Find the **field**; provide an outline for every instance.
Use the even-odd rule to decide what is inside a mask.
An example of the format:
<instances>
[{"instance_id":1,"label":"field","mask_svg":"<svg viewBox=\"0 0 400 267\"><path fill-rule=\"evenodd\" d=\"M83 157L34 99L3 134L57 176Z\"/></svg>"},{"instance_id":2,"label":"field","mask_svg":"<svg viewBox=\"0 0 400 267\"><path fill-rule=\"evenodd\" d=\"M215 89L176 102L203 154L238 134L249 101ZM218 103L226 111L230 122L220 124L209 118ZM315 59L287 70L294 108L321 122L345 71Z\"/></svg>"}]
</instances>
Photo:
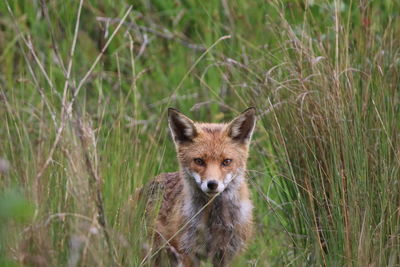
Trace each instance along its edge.
<instances>
[{"instance_id":1,"label":"field","mask_svg":"<svg viewBox=\"0 0 400 267\"><path fill-rule=\"evenodd\" d=\"M296 0L246 1L155 0L121 1L4 0L0 5L0 266L149 266L153 258L144 251L153 228L144 215L144 201L137 198L137 190L159 173L178 170L175 152L167 127L166 111L168 107L176 107L195 120L220 122L229 120L250 105L258 109L258 121L251 148L248 177L254 203L256 232L247 250L236 259L233 266L400 266L400 2L388 0L332 1L300 1Z\"/></svg>"}]
</instances>

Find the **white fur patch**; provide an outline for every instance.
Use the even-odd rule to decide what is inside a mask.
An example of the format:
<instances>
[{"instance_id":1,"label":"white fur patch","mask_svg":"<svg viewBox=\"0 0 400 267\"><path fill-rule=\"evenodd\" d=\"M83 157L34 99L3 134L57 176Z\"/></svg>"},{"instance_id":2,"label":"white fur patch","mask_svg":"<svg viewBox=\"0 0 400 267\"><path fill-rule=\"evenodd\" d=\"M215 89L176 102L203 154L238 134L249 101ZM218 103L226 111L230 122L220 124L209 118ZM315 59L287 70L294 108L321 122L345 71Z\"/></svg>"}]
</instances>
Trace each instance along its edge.
<instances>
[{"instance_id":1,"label":"white fur patch","mask_svg":"<svg viewBox=\"0 0 400 267\"><path fill-rule=\"evenodd\" d=\"M226 198L230 200L231 201L239 201L238 198L237 191L236 191L238 188L242 183L244 178L243 171L242 169L238 169L236 174L232 174L232 176L233 177L223 182L227 184L225 186L226 188L229 184L230 183L234 181L234 190L230 190L226 195ZM228 176L227 178L229 178Z\"/></svg>"},{"instance_id":2,"label":"white fur patch","mask_svg":"<svg viewBox=\"0 0 400 267\"><path fill-rule=\"evenodd\" d=\"M190 217L194 214L194 209L192 208L194 208L192 204L191 203L191 198L188 196L186 196L185 199L183 206L183 214L187 217L189 218Z\"/></svg>"},{"instance_id":3,"label":"white fur patch","mask_svg":"<svg viewBox=\"0 0 400 267\"><path fill-rule=\"evenodd\" d=\"M200 175L196 172L191 171L187 168L184 168L184 172L188 177L193 178L198 185L201 186L201 179Z\"/></svg>"},{"instance_id":4,"label":"white fur patch","mask_svg":"<svg viewBox=\"0 0 400 267\"><path fill-rule=\"evenodd\" d=\"M223 183L219 182L218 183L217 191L219 192L223 192L225 188L225 185Z\"/></svg>"},{"instance_id":5,"label":"white fur patch","mask_svg":"<svg viewBox=\"0 0 400 267\"><path fill-rule=\"evenodd\" d=\"M185 129L184 127L184 134L186 137L190 137L193 136L194 133L193 132L192 124L186 119L180 116L178 118L180 122L184 125Z\"/></svg>"},{"instance_id":6,"label":"white fur patch","mask_svg":"<svg viewBox=\"0 0 400 267\"><path fill-rule=\"evenodd\" d=\"M201 183L201 178L199 174L195 172L191 172L191 175L194 179L199 186Z\"/></svg>"},{"instance_id":7,"label":"white fur patch","mask_svg":"<svg viewBox=\"0 0 400 267\"><path fill-rule=\"evenodd\" d=\"M223 182L223 183L225 187L233 180L234 176L232 173L228 173L225 178Z\"/></svg>"},{"instance_id":8,"label":"white fur patch","mask_svg":"<svg viewBox=\"0 0 400 267\"><path fill-rule=\"evenodd\" d=\"M251 217L253 206L250 200L242 200L240 203L240 219L245 222L249 220Z\"/></svg>"},{"instance_id":9,"label":"white fur patch","mask_svg":"<svg viewBox=\"0 0 400 267\"><path fill-rule=\"evenodd\" d=\"M204 181L203 183L202 181L201 188L203 192L208 192L208 186L207 185L208 181Z\"/></svg>"},{"instance_id":10,"label":"white fur patch","mask_svg":"<svg viewBox=\"0 0 400 267\"><path fill-rule=\"evenodd\" d=\"M240 128L242 124L245 121L246 117L244 116L240 116L242 117L237 118L235 122L233 124L231 130L231 136L234 138L240 135Z\"/></svg>"},{"instance_id":11,"label":"white fur patch","mask_svg":"<svg viewBox=\"0 0 400 267\"><path fill-rule=\"evenodd\" d=\"M254 121L253 125L248 137L248 140L251 140L254 130L254 129L256 125L256 121Z\"/></svg>"}]
</instances>

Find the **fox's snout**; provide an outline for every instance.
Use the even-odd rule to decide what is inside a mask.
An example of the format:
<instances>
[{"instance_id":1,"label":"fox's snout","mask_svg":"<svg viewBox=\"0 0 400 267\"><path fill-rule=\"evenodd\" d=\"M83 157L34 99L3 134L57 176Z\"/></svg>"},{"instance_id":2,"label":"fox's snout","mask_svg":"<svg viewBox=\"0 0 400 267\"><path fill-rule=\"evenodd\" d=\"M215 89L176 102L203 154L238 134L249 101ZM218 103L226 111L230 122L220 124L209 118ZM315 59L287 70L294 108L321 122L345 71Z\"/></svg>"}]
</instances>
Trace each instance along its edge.
<instances>
[{"instance_id":1,"label":"fox's snout","mask_svg":"<svg viewBox=\"0 0 400 267\"><path fill-rule=\"evenodd\" d=\"M210 194L221 193L225 188L224 184L216 179L210 178L211 179L206 179L201 182L201 190L205 193Z\"/></svg>"},{"instance_id":2,"label":"fox's snout","mask_svg":"<svg viewBox=\"0 0 400 267\"><path fill-rule=\"evenodd\" d=\"M209 181L207 183L207 188L211 191L213 191L217 189L219 185L217 181L213 180Z\"/></svg>"},{"instance_id":3,"label":"fox's snout","mask_svg":"<svg viewBox=\"0 0 400 267\"><path fill-rule=\"evenodd\" d=\"M224 189L224 185L216 180L206 180L208 181L203 181L201 185L201 188L204 193L211 194L219 193L223 191Z\"/></svg>"},{"instance_id":4,"label":"fox's snout","mask_svg":"<svg viewBox=\"0 0 400 267\"><path fill-rule=\"evenodd\" d=\"M220 182L219 182L215 180L207 180L202 182L200 186L200 187L203 192L207 194L213 194L222 192L224 189Z\"/></svg>"},{"instance_id":5,"label":"fox's snout","mask_svg":"<svg viewBox=\"0 0 400 267\"><path fill-rule=\"evenodd\" d=\"M232 180L234 176L230 173L229 173L224 177L206 177L202 178L199 173L187 171L185 171L189 174L190 178L194 179L198 187L205 193L209 195L213 195L214 194L223 192Z\"/></svg>"}]
</instances>

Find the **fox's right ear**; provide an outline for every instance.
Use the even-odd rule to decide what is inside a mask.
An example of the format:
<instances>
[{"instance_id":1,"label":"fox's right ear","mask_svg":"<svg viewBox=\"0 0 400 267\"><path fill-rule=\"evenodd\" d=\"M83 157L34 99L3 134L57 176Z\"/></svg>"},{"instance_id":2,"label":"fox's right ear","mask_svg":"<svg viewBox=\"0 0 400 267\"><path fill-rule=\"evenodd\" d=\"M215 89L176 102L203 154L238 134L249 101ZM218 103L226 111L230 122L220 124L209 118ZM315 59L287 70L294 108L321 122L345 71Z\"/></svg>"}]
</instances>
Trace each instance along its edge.
<instances>
[{"instance_id":1,"label":"fox's right ear","mask_svg":"<svg viewBox=\"0 0 400 267\"><path fill-rule=\"evenodd\" d=\"M197 133L196 128L193 122L193 121L177 110L173 108L169 108L168 111L168 117L169 127L172 134L173 138L176 143L191 141L197 136Z\"/></svg>"},{"instance_id":2,"label":"fox's right ear","mask_svg":"<svg viewBox=\"0 0 400 267\"><path fill-rule=\"evenodd\" d=\"M248 144L250 140L254 130L256 121L256 109L253 107L247 109L243 112L237 117L227 126L227 130L228 136L232 138L233 140Z\"/></svg>"}]
</instances>

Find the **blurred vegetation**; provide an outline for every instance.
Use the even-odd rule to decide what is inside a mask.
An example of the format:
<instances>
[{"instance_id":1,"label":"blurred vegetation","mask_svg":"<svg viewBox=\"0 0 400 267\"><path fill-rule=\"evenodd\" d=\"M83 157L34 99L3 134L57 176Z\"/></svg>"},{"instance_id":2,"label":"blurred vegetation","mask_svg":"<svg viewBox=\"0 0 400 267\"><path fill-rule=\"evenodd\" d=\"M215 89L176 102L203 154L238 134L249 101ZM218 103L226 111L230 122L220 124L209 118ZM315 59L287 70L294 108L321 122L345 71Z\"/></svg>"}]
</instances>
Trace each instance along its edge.
<instances>
[{"instance_id":1,"label":"blurred vegetation","mask_svg":"<svg viewBox=\"0 0 400 267\"><path fill-rule=\"evenodd\" d=\"M235 260L235 266L400 266L400 134L400 70L400 1L381 1L293 1L285 0L263 1L179 1L82 1L8 0L0 2L0 197L0 265L74 266L147 265L152 259L144 260L146 236L152 231L144 218L143 204L134 197L136 190L160 172L174 171L178 168L174 149L166 128L166 107L177 107L195 120L220 122L228 120L249 106L257 106L259 119L249 162L249 181L255 206L256 233L246 252Z\"/></svg>"}]
</instances>

